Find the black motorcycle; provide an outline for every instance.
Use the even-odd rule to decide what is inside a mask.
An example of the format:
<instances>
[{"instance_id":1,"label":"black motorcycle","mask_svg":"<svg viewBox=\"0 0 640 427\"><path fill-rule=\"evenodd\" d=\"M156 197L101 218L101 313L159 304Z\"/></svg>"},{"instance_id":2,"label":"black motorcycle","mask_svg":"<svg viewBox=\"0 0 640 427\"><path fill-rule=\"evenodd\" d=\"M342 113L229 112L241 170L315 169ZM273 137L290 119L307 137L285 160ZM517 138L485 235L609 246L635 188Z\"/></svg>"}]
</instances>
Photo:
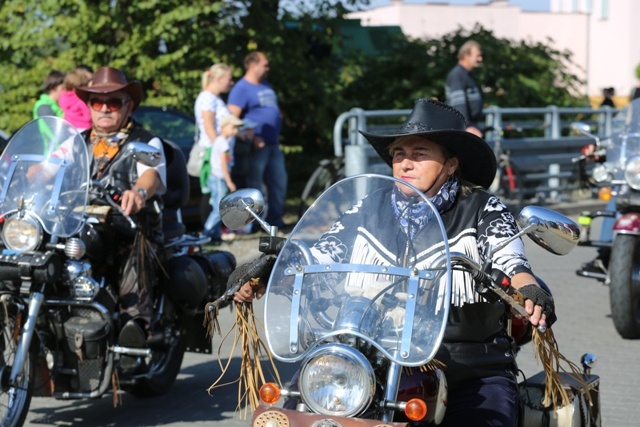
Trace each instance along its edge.
<instances>
[{"instance_id":1,"label":"black motorcycle","mask_svg":"<svg viewBox=\"0 0 640 427\"><path fill-rule=\"evenodd\" d=\"M168 391L178 375L185 351L212 352L211 343L203 326L203 302L223 292L229 275L235 267L235 258L228 252L202 250L208 240L185 234L185 227L180 222L180 208L189 194L185 160L180 150L170 143L164 145L169 181L162 208L157 202L147 209L164 209L163 239L145 262L157 263L156 274L152 281L153 313L150 328L152 334L142 348L126 347L118 344L119 329L123 326L119 314L117 273L121 268L113 251L118 235L115 227L129 227L133 234L139 226L137 217L126 217L114 199L121 191L103 179L101 183L90 181L90 161L86 143L76 129L59 117L43 117L27 123L9 142L0 159L0 212L2 216L0 266L0 426L21 426L24 422L32 396L51 396L57 399L95 398L122 390L141 396L157 395ZM155 166L161 161L160 151L144 143L131 143L124 146L113 162L132 158L148 166Z\"/></svg>"}]
</instances>

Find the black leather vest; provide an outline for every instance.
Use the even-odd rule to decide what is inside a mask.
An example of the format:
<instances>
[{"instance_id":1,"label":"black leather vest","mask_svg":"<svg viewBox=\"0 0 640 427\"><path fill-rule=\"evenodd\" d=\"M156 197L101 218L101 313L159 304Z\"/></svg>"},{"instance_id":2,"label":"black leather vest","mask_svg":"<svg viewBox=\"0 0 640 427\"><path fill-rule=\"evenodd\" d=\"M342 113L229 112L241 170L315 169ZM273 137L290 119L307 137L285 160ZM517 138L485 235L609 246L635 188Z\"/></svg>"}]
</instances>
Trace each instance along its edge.
<instances>
[{"instance_id":1,"label":"black leather vest","mask_svg":"<svg viewBox=\"0 0 640 427\"><path fill-rule=\"evenodd\" d=\"M110 181L111 185L121 190L127 190L133 188L139 177L137 172L136 161L131 157L119 162L119 160L125 151L126 145L132 142L149 143L155 136L142 127L143 126L134 121L132 130L125 143L121 146L119 151L107 166L100 177L96 177L96 164L94 156L90 152L92 176L92 179L96 179L105 185ZM153 237L153 241L162 241L162 210L163 206L161 197L155 194L146 200L146 207L137 215L145 217L141 224L147 237ZM115 227L125 235L134 235L128 224L119 214L114 217ZM83 138L90 145L90 136L91 130L87 130L82 133ZM123 224L119 223L123 220Z\"/></svg>"}]
</instances>

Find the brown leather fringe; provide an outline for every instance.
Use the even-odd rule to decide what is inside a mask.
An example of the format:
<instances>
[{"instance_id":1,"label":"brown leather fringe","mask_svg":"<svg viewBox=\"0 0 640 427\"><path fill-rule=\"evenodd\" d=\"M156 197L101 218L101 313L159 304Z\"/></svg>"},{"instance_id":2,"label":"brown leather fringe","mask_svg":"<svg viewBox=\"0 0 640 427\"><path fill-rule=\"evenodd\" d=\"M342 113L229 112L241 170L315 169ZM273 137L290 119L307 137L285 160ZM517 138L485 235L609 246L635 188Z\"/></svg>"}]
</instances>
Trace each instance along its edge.
<instances>
[{"instance_id":1,"label":"brown leather fringe","mask_svg":"<svg viewBox=\"0 0 640 427\"><path fill-rule=\"evenodd\" d=\"M591 397L587 383L583 379L583 374L580 368L560 353L552 328L547 328L545 332L540 332L534 327L532 331L532 341L536 358L543 366L545 373L545 388L544 397L542 403L545 407L551 407L555 408L564 406L570 403L570 399L565 389L562 384L560 372L564 372L572 376L575 382L583 391L591 405ZM568 367L563 366L564 363Z\"/></svg>"},{"instance_id":2,"label":"brown leather fringe","mask_svg":"<svg viewBox=\"0 0 640 427\"><path fill-rule=\"evenodd\" d=\"M240 411L241 417L246 420L249 408L256 409L259 404L259 387L267 381L262 365L261 357L266 355L270 365L270 374L281 388L282 383L275 363L266 346L260 337L259 332L264 327L256 321L252 303L235 303L236 320L230 331L223 338L218 350L218 359L221 370L220 376L207 390L210 395L214 388L238 383L238 405L236 410ZM220 382L228 369L234 353L239 344L240 345L241 357L240 373L237 379L230 382L221 384ZM233 343L226 365L222 365L220 351L224 342L234 330Z\"/></svg>"}]
</instances>

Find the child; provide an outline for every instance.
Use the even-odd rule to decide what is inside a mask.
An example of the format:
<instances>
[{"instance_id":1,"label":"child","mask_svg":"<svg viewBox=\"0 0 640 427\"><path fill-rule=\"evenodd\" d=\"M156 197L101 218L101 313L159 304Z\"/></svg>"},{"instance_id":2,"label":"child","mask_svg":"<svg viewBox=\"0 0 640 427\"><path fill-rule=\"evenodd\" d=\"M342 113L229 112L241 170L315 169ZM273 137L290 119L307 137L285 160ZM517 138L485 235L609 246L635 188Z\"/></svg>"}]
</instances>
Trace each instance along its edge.
<instances>
[{"instance_id":1,"label":"child","mask_svg":"<svg viewBox=\"0 0 640 427\"><path fill-rule=\"evenodd\" d=\"M230 171L233 164L233 145L235 136L238 134L239 127L244 125L243 121L232 114L223 117L220 121L220 134L214 141L209 162L210 164L210 174L208 180L208 186L211 190L210 199L212 210L205 223L203 233L212 239L212 244L217 245L222 242L222 235L221 218L219 210L219 205L220 201L228 192L232 192L236 190L236 186L231 179Z\"/></svg>"}]
</instances>

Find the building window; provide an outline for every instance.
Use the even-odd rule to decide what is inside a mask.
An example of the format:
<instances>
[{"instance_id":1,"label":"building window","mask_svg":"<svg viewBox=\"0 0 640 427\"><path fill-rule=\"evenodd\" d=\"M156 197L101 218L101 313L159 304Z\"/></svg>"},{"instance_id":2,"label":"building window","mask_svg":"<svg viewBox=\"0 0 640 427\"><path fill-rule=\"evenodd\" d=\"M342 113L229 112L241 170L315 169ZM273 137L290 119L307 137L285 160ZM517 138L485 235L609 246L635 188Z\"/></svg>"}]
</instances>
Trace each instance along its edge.
<instances>
[{"instance_id":1,"label":"building window","mask_svg":"<svg viewBox=\"0 0 640 427\"><path fill-rule=\"evenodd\" d=\"M607 20L608 18L608 7L609 3L608 0L602 0L601 7L601 14L600 18L604 20Z\"/></svg>"}]
</instances>

